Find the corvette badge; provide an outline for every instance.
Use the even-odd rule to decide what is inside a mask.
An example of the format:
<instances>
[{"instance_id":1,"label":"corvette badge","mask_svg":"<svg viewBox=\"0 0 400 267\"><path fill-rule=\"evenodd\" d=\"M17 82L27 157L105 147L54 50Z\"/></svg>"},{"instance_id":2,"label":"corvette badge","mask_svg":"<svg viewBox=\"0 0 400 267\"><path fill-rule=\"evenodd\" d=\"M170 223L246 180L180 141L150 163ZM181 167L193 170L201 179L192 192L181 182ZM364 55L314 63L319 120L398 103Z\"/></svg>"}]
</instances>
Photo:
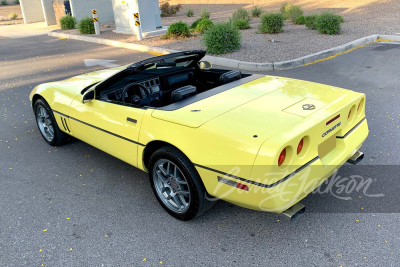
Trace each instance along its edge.
<instances>
[{"instance_id":1,"label":"corvette badge","mask_svg":"<svg viewBox=\"0 0 400 267\"><path fill-rule=\"evenodd\" d=\"M303 110L314 110L316 107L312 104L306 104L302 106Z\"/></svg>"}]
</instances>

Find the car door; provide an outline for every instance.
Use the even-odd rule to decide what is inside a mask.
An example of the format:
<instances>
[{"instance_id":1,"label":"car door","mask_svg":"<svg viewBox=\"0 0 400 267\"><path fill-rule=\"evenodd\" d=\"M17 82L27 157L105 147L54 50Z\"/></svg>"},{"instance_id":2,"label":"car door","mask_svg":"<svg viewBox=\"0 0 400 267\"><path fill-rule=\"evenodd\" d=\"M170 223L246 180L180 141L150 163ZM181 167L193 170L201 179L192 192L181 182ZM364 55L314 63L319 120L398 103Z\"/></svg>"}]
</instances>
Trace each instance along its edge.
<instances>
[{"instance_id":1,"label":"car door","mask_svg":"<svg viewBox=\"0 0 400 267\"><path fill-rule=\"evenodd\" d=\"M95 99L84 104L82 100L82 95L78 95L72 102L69 114L69 120L71 128L71 134L77 138L136 167L137 165L137 156L138 146L143 144L138 143L140 129L142 122L142 118L147 109L131 106L107 102L102 100Z\"/></svg>"}]
</instances>

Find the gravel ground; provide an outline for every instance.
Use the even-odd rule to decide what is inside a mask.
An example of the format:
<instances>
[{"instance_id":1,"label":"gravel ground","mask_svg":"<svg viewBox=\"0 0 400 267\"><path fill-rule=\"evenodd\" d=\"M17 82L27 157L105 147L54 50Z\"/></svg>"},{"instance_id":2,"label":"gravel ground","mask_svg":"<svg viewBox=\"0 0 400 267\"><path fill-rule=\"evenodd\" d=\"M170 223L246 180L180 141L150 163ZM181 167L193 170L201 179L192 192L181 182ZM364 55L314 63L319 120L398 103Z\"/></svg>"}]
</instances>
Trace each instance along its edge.
<instances>
[{"instance_id":1,"label":"gravel ground","mask_svg":"<svg viewBox=\"0 0 400 267\"><path fill-rule=\"evenodd\" d=\"M9 4L4 6L2 4L0 7L0 27L5 25L12 24L20 24L24 23L20 5L12 4L10 3L14 1L9 1L8 0ZM17 14L18 16L15 20L11 20L9 17L9 15L12 11L13 12Z\"/></svg>"},{"instance_id":2,"label":"gravel ground","mask_svg":"<svg viewBox=\"0 0 400 267\"><path fill-rule=\"evenodd\" d=\"M253 62L276 62L294 59L347 43L362 37L378 33L395 35L400 33L399 23L400 19L400 1L396 0L333 1L314 0L311 5L308 1L292 1L302 6L305 11L305 15L330 11L342 15L345 20L343 24L343 34L335 36L324 35L312 30L308 30L304 25L295 25L286 20L283 33L273 35L267 34L256 34L261 19L255 18L250 23L251 29L241 31L242 35L242 47L239 51L221 56L227 58ZM242 7L251 9L253 1L243 1L245 4L212 4L208 2L220 3L224 1L213 1L198 0L194 2L203 2L208 4L193 4L194 1L180 1L183 5L182 9L176 16L162 18L162 25L168 25L180 20L189 24L198 19L202 9L209 9L211 13L211 19L215 22L228 21L235 9ZM205 49L200 35L192 38L163 40L159 36L151 37L139 42L135 36L113 33L114 25L110 24L110 28L102 28L102 38L153 46L176 50ZM278 0L270 0L267 5L261 1L256 1L265 11L276 12L284 1ZM183 13L189 8L194 10L196 16L189 18ZM63 31L67 33L77 34L77 30ZM271 38L276 42L270 42Z\"/></svg>"}]
</instances>

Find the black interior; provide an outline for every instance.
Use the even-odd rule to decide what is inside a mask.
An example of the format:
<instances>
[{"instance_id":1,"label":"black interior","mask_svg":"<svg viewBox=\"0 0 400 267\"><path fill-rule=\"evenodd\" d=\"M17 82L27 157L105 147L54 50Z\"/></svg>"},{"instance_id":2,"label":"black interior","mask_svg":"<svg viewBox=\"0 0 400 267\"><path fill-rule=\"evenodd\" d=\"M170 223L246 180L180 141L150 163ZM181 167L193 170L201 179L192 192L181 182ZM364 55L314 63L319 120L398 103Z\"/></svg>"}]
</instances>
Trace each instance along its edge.
<instances>
[{"instance_id":1,"label":"black interior","mask_svg":"<svg viewBox=\"0 0 400 267\"><path fill-rule=\"evenodd\" d=\"M198 59L195 54L190 56L173 57L161 60L155 63L151 62L148 63L144 62L136 68L128 68L120 72L96 86L96 95L97 99L118 104L129 104L141 107L163 107L193 96L225 84L250 76L249 74L243 74L239 71L234 71L223 69L217 69L213 68L201 70L198 66Z\"/></svg>"}]
</instances>

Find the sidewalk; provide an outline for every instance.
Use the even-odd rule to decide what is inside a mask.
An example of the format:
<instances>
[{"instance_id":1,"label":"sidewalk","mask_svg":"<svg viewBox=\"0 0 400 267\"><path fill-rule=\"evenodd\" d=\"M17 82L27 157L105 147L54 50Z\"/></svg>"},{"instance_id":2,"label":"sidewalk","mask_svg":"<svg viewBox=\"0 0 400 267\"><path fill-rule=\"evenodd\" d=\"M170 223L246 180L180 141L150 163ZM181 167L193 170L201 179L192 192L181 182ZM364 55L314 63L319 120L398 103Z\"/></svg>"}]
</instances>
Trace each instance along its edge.
<instances>
[{"instance_id":1,"label":"sidewalk","mask_svg":"<svg viewBox=\"0 0 400 267\"><path fill-rule=\"evenodd\" d=\"M45 22L38 22L40 23L24 24L18 24L14 25L0 26L0 36L4 37L15 38L22 38L32 36L41 35L45 35L54 30L59 29L58 25L52 26L46 26Z\"/></svg>"}]
</instances>

